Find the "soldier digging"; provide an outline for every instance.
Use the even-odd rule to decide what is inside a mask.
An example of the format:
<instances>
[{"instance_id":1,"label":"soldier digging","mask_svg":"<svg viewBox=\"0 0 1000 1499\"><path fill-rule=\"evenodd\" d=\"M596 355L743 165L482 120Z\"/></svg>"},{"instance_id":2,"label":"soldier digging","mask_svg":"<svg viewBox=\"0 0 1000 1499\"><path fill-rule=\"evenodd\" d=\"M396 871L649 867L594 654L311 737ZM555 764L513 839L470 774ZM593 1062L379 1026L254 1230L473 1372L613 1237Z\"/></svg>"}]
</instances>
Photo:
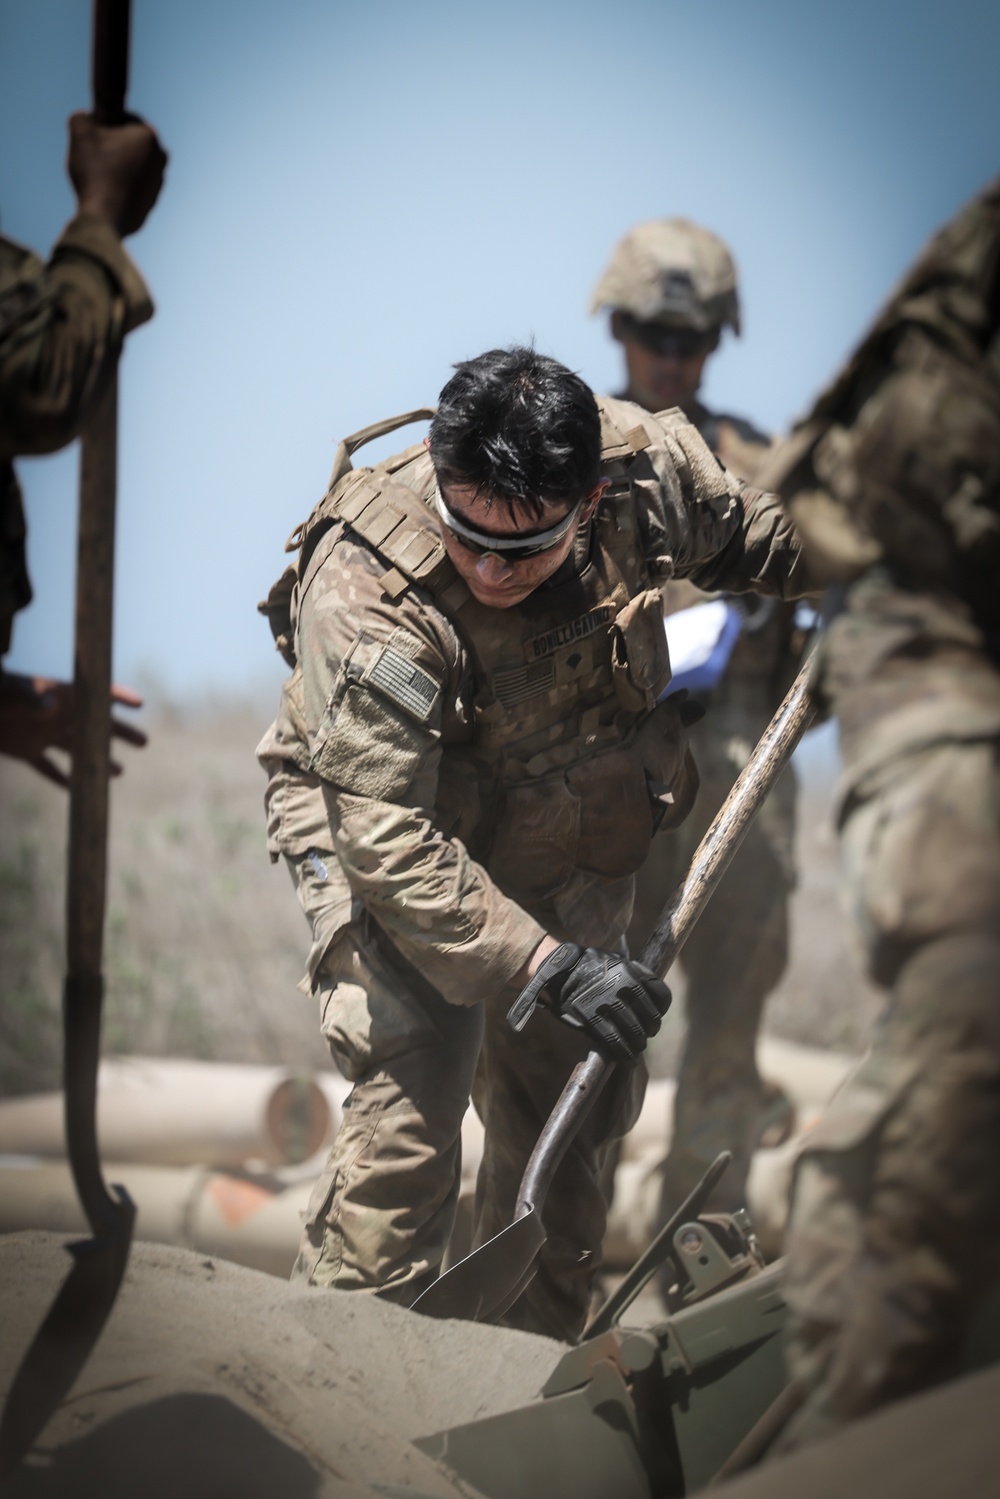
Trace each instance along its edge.
<instances>
[{"instance_id":1,"label":"soldier digging","mask_svg":"<svg viewBox=\"0 0 1000 1499\"><path fill-rule=\"evenodd\" d=\"M259 754L267 770L270 849L287 860L313 933L307 974L336 1063L355 1084L330 1159L311 1199L296 1274L316 1285L373 1291L408 1305L437 1276L454 1220L460 1173L460 1128L471 1092L486 1129L476 1202L476 1243L509 1224L526 1159L573 1066L594 1044L620 1064L560 1168L546 1202L547 1241L536 1278L506 1320L566 1340L582 1329L607 1216L598 1176L603 1149L635 1121L646 1076L640 1055L669 1001L664 984L625 955L636 870L689 809L697 780L684 735L685 699L671 696L660 588L669 577L689 578L702 589L792 597L810 586L797 540L781 508L724 468L680 411L653 416L630 402L601 398L557 361L516 346L462 362L441 393L428 439L371 468L351 469L348 455L365 441L429 411L370 427L342 445L329 490L298 534L299 561L272 594L268 609L294 670ZM505 1022L510 1003L534 974L546 976L545 1006L518 1035Z\"/></svg>"}]
</instances>

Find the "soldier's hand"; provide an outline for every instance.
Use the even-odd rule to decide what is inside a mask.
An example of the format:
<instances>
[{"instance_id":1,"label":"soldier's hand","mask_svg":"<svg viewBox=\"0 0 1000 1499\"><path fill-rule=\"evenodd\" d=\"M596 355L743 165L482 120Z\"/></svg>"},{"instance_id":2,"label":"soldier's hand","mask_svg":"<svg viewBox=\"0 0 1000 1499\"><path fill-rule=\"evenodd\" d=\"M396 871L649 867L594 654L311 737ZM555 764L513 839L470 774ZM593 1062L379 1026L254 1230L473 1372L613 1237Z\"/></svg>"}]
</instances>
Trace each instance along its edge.
<instances>
[{"instance_id":1,"label":"soldier's hand","mask_svg":"<svg viewBox=\"0 0 1000 1499\"><path fill-rule=\"evenodd\" d=\"M136 116L128 116L121 125L104 125L90 113L76 112L69 119L68 170L81 212L93 212L107 220L121 237L134 233L142 226L160 191L168 158L152 128Z\"/></svg>"},{"instance_id":2,"label":"soldier's hand","mask_svg":"<svg viewBox=\"0 0 1000 1499\"><path fill-rule=\"evenodd\" d=\"M74 702L72 684L39 677L30 677L0 673L0 753L24 760L42 775L61 786L69 787L69 777L46 752L51 749L71 750L72 743ZM119 719L111 718L112 735L136 747L143 747L148 741L143 731ZM133 708L142 707L142 697L127 688L114 686L112 690L112 703ZM121 774L122 767L112 759L109 772L114 776Z\"/></svg>"},{"instance_id":3,"label":"soldier's hand","mask_svg":"<svg viewBox=\"0 0 1000 1499\"><path fill-rule=\"evenodd\" d=\"M646 1048L647 1039L657 1033L671 1000L670 989L643 964L614 953L564 942L544 958L508 1016L515 1029L522 1028L538 1000L545 1004L565 1023L584 1031L601 1052L614 1061L631 1061Z\"/></svg>"}]
</instances>

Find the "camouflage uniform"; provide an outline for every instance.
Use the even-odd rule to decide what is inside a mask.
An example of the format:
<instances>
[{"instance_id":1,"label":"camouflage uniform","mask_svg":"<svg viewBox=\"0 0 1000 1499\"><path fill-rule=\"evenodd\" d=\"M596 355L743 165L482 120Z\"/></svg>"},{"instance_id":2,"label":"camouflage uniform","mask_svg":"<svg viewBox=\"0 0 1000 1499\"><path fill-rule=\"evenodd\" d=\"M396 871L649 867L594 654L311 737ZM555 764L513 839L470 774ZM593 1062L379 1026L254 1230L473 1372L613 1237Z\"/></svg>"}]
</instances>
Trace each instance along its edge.
<instances>
[{"instance_id":1,"label":"camouflage uniform","mask_svg":"<svg viewBox=\"0 0 1000 1499\"><path fill-rule=\"evenodd\" d=\"M14 455L52 452L74 439L102 375L120 350L125 333L149 318L154 310L144 283L111 227L95 214L80 213L67 225L46 266L35 254L0 235L0 657L8 651L14 614L30 602L31 592L25 557L25 525L20 491L12 463Z\"/></svg>"},{"instance_id":2,"label":"camouflage uniform","mask_svg":"<svg viewBox=\"0 0 1000 1499\"><path fill-rule=\"evenodd\" d=\"M948 1375L1000 1263L1000 729L1000 180L930 243L845 371L767 472L786 497L818 564L841 588L817 678L817 691L838 717L844 768L839 807L847 886L873 977L892 994L869 1054L812 1136L798 1170L788 1237L787 1297L794 1315L790 1362L810 1397L784 1442L795 1446Z\"/></svg>"},{"instance_id":3,"label":"camouflage uniform","mask_svg":"<svg viewBox=\"0 0 1000 1499\"><path fill-rule=\"evenodd\" d=\"M732 1150L735 1159L710 1200L715 1211L744 1206L749 1163L775 1092L762 1082L756 1066L756 1040L766 999L783 975L788 955L788 906L794 883L795 778L790 766L782 775L685 946L679 962L685 975L687 1034L678 1076L671 1145L664 1164L660 1222L665 1222L723 1148ZM686 874L695 851L793 679L801 649L792 607L774 599L751 599L739 637L720 683L699 697L707 717L691 731L691 745L699 771L700 787L693 813L678 832L657 842L638 879L635 912L627 935L631 952L640 953L667 899ZM662 220L636 227L619 245L594 293L592 311L605 305L657 326L711 333L728 324L739 333L736 269L727 248L714 234L684 220ZM695 399L686 413L727 468L752 484L772 442L743 418L712 412ZM688 583L671 583L663 589L666 614L696 605L706 596ZM777 1095L778 1113L788 1103Z\"/></svg>"},{"instance_id":4,"label":"camouflage uniform","mask_svg":"<svg viewBox=\"0 0 1000 1499\"><path fill-rule=\"evenodd\" d=\"M669 677L657 588L671 574L694 577L706 586L788 593L803 587L795 536L771 503L725 472L678 413L656 419L625 402L603 401L603 470L612 482L570 568L509 611L478 605L450 566L430 506L435 475L423 444L355 474L343 448L330 492L292 543L304 540L291 599L297 666L259 753L267 771L270 845L288 860L314 934L308 974L335 1059L355 1085L339 1135L310 1205L297 1272L317 1284L376 1290L407 1303L436 1275L455 1217L462 1119L472 1087L487 1131L477 1198L476 1237L485 1240L509 1222L527 1153L586 1040L544 1012L519 1036L504 1025L516 978L546 931L586 944L619 948L631 912L633 880L658 822L681 815L693 789L676 703L655 704ZM640 1066L619 1072L557 1174L545 1211L549 1237L538 1278L513 1315L521 1325L572 1338L582 1325L604 1228L605 1206L597 1179L601 1146L635 1119L645 1077Z\"/></svg>"}]
</instances>

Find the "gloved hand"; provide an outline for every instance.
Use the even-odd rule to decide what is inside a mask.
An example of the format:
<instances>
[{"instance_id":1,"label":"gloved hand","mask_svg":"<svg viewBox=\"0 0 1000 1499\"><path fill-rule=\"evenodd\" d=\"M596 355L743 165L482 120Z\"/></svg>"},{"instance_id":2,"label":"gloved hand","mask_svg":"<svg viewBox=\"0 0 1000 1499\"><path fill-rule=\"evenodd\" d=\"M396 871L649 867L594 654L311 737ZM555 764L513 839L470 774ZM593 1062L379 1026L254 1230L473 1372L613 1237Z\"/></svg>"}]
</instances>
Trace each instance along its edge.
<instances>
[{"instance_id":1,"label":"gloved hand","mask_svg":"<svg viewBox=\"0 0 1000 1499\"><path fill-rule=\"evenodd\" d=\"M646 1047L647 1038L656 1034L672 999L668 987L645 966L619 954L592 948L584 949L573 943L563 943L545 958L508 1013L508 1021L515 1031L521 1030L540 1000L566 1023L587 1033L599 1050L614 1061L631 1061Z\"/></svg>"}]
</instances>

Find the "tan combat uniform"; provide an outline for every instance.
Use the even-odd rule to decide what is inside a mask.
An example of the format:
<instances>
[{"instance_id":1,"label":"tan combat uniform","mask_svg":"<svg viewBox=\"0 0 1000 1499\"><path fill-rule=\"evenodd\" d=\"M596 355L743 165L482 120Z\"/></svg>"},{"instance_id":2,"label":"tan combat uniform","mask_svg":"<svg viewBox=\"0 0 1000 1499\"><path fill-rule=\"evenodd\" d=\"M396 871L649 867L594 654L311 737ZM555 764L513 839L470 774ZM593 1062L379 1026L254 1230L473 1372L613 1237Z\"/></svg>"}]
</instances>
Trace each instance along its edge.
<instances>
[{"instance_id":1,"label":"tan combat uniform","mask_svg":"<svg viewBox=\"0 0 1000 1499\"><path fill-rule=\"evenodd\" d=\"M870 1053L815 1132L797 1174L788 1239L787 1297L794 1315L791 1366L810 1398L785 1440L789 1446L812 1439L950 1374L985 1294L1000 1270L1000 559L1000 180L932 241L845 372L766 472L780 486L820 568L848 583L842 609L829 630L816 688L838 717L844 766L839 812L848 889L874 978L892 992Z\"/></svg>"},{"instance_id":2,"label":"tan combat uniform","mask_svg":"<svg viewBox=\"0 0 1000 1499\"><path fill-rule=\"evenodd\" d=\"M756 1041L765 1001L785 970L788 953L788 905L794 882L795 778L790 766L780 777L687 942L679 961L686 978L686 1042L679 1070L670 1149L664 1165L659 1221L666 1222L722 1150L731 1149L734 1159L708 1205L718 1211L745 1206L746 1179L765 1116L767 1094L756 1067ZM710 692L698 694L707 716L691 730L691 744L701 784L692 814L674 835L657 841L637 881L636 906L628 937L631 952L640 953L669 895L683 880L697 847L773 715L797 669L799 650L793 621L794 607L778 599L750 598L743 627L721 682ZM691 417L706 442L732 472L751 483L771 441L744 420L712 414L699 402ZM663 599L667 614L696 605L705 596L686 582L667 582Z\"/></svg>"},{"instance_id":3,"label":"tan combat uniform","mask_svg":"<svg viewBox=\"0 0 1000 1499\"><path fill-rule=\"evenodd\" d=\"M65 445L77 435L88 406L126 333L152 316L152 303L144 283L111 227L95 214L78 214L65 228L47 266L31 251L0 235L0 657L9 649L13 616L31 600L25 556L25 527L21 497L12 462L15 455L48 453Z\"/></svg>"},{"instance_id":4,"label":"tan combat uniform","mask_svg":"<svg viewBox=\"0 0 1000 1499\"><path fill-rule=\"evenodd\" d=\"M308 971L334 1057L355 1085L330 1160L312 1198L297 1271L315 1284L380 1291L408 1304L437 1273L452 1227L459 1181L460 1126L471 1088L487 1129L477 1200L476 1237L484 1241L509 1223L526 1156L586 1040L544 1011L518 1036L504 1023L517 977L545 931L589 945L620 948L632 908L633 880L657 827L682 816L694 788L676 703L656 703L669 678L659 591L665 577L691 576L704 587L792 594L806 587L794 533L775 505L724 471L679 412L655 418L625 402L603 401L604 471L612 481L577 560L513 610L490 610L473 600L443 551L432 510L433 468L422 444L369 470L343 473L306 525L292 605L298 666L284 691L280 715L263 743L271 848L286 855L314 933ZM597 1177L602 1144L632 1124L645 1072L622 1068L560 1168L544 1209L549 1237L537 1279L512 1315L520 1324L570 1339L581 1327L604 1232L605 1208Z\"/></svg>"}]
</instances>

